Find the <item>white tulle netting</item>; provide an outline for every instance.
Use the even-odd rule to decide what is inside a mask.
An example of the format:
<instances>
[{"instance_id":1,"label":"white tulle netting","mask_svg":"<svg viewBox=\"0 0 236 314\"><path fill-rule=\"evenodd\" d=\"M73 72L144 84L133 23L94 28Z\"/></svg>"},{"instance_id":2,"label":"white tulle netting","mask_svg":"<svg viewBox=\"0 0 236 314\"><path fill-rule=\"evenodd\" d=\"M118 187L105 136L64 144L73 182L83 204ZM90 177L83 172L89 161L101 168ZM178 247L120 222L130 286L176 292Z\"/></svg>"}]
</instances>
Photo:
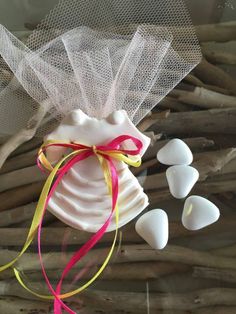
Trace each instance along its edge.
<instances>
[{"instance_id":1,"label":"white tulle netting","mask_svg":"<svg viewBox=\"0 0 236 314\"><path fill-rule=\"evenodd\" d=\"M32 33L26 43L21 42L2 26L0 26L1 83L0 88L0 133L11 134L26 126L29 119L44 105L46 114L42 122L39 135L46 133L71 110L79 108L89 115L94 117L101 118L118 109L125 109L135 125L188 73L193 69L200 60L201 56L198 42L188 13L182 1L177 0L62 0L38 26L36 30Z\"/></svg>"}]
</instances>

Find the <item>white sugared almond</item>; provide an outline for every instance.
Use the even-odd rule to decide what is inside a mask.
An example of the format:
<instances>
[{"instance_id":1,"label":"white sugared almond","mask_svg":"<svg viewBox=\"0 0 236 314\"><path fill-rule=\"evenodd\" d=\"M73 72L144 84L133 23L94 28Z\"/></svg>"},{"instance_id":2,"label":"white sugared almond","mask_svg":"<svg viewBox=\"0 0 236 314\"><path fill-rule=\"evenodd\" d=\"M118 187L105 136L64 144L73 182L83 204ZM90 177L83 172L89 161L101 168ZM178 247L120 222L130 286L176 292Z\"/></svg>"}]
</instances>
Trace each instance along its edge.
<instances>
[{"instance_id":1,"label":"white sugared almond","mask_svg":"<svg viewBox=\"0 0 236 314\"><path fill-rule=\"evenodd\" d=\"M186 143L181 140L176 138L171 140L164 146L158 151L157 156L158 161L166 165L187 165L191 164L193 160L193 156L191 151L187 145L186 144Z\"/></svg>"},{"instance_id":2,"label":"white sugared almond","mask_svg":"<svg viewBox=\"0 0 236 314\"><path fill-rule=\"evenodd\" d=\"M166 171L166 175L169 187L170 192L174 197L179 199L184 198L187 196L197 181L199 177L199 172L194 168L190 166L184 165L176 165L169 167Z\"/></svg>"},{"instance_id":3,"label":"white sugared almond","mask_svg":"<svg viewBox=\"0 0 236 314\"><path fill-rule=\"evenodd\" d=\"M192 195L186 199L182 215L182 222L185 227L189 230L198 230L207 226L217 221L220 215L220 211L219 210L212 202L208 200L203 197L195 195Z\"/></svg>"},{"instance_id":4,"label":"white sugared almond","mask_svg":"<svg viewBox=\"0 0 236 314\"><path fill-rule=\"evenodd\" d=\"M163 249L166 245L168 241L169 234L168 217L165 211L161 209L154 209L150 211L149 211L140 217L137 221L135 227L136 231L152 248L157 249Z\"/></svg>"}]
</instances>

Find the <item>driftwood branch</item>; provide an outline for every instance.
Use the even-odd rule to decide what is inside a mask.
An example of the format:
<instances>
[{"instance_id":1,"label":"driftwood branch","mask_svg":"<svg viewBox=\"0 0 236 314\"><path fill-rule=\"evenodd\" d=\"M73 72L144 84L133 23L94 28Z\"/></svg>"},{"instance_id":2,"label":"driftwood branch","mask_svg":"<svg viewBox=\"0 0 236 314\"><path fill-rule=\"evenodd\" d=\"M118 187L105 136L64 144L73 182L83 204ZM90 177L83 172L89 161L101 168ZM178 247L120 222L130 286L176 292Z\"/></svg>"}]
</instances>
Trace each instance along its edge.
<instances>
[{"instance_id":1,"label":"driftwood branch","mask_svg":"<svg viewBox=\"0 0 236 314\"><path fill-rule=\"evenodd\" d=\"M227 246L222 247L217 249L214 249L213 252L215 255L220 255L232 257L236 257L236 244L234 243L233 245Z\"/></svg>"},{"instance_id":2,"label":"driftwood branch","mask_svg":"<svg viewBox=\"0 0 236 314\"><path fill-rule=\"evenodd\" d=\"M150 146L153 146L156 142L157 141L162 137L162 134L158 133L160 134L155 134L155 133L151 131L152 132L144 132L144 134L150 138L151 142L150 141Z\"/></svg>"},{"instance_id":3,"label":"driftwood branch","mask_svg":"<svg viewBox=\"0 0 236 314\"><path fill-rule=\"evenodd\" d=\"M226 134L236 134L236 109L215 109L200 111L196 111L176 113L171 113L165 118L160 118L154 114L152 118L152 125L151 130L157 133L173 134L176 136L184 134L191 134L193 135L206 133L207 134L219 132Z\"/></svg>"},{"instance_id":4,"label":"driftwood branch","mask_svg":"<svg viewBox=\"0 0 236 314\"><path fill-rule=\"evenodd\" d=\"M26 168L20 169L4 174L0 175L0 192L14 188L37 182L43 181L46 177L45 173L41 172L38 168L37 166L32 166Z\"/></svg>"},{"instance_id":5,"label":"driftwood branch","mask_svg":"<svg viewBox=\"0 0 236 314\"><path fill-rule=\"evenodd\" d=\"M5 227L25 221L32 218L36 207L37 203L32 203L19 207L1 212L0 213L0 227ZM0 233L1 231L3 229L0 229Z\"/></svg>"},{"instance_id":6,"label":"driftwood branch","mask_svg":"<svg viewBox=\"0 0 236 314\"><path fill-rule=\"evenodd\" d=\"M0 212L4 210L10 209L27 204L31 202L33 202L37 200L40 194L43 187L44 182L37 182L35 183L19 187L0 193Z\"/></svg>"},{"instance_id":7,"label":"driftwood branch","mask_svg":"<svg viewBox=\"0 0 236 314\"><path fill-rule=\"evenodd\" d=\"M28 152L24 153L23 153L19 155L6 160L6 161L3 166L0 170L0 175L4 173L7 173L16 170L24 168L35 165L36 163L36 158L38 149L35 149Z\"/></svg>"},{"instance_id":8,"label":"driftwood branch","mask_svg":"<svg viewBox=\"0 0 236 314\"><path fill-rule=\"evenodd\" d=\"M217 86L203 83L201 80L192 74L188 74L184 79L184 81L194 86L201 87L205 88L205 89L214 91L221 94L228 95L232 95L232 92L224 88ZM187 109L186 111L188 111Z\"/></svg>"},{"instance_id":9,"label":"driftwood branch","mask_svg":"<svg viewBox=\"0 0 236 314\"><path fill-rule=\"evenodd\" d=\"M206 195L222 193L230 191L236 192L236 178L232 178L234 179L222 180L215 180L217 181L212 180L208 180L200 183L201 184L196 184L196 185L193 190L193 193L201 194L202 195Z\"/></svg>"},{"instance_id":10,"label":"driftwood branch","mask_svg":"<svg viewBox=\"0 0 236 314\"><path fill-rule=\"evenodd\" d=\"M142 314L148 311L147 299L147 297L145 301L145 293L140 301L140 304L131 306L127 309L126 308L123 299L119 309L117 305L111 310L111 305L107 306L107 303L112 302L118 302L118 300L110 299L103 294L100 294L99 300L95 299L93 295L91 295L90 299L87 295L87 301L81 299L81 295L77 296L77 300L73 302L65 302L68 304L75 310L78 310L78 313L83 314L99 314L97 313L106 314ZM10 297L6 296L6 297L0 299L0 309L1 313L14 314L22 313L27 314L47 314L52 312L52 303L38 300L29 300L23 299L19 297ZM216 314L235 314L236 310L236 307L232 306L210 306L208 307L200 307L197 309L189 310L164 309L164 314L173 314L173 310L175 314L212 314L212 310ZM163 309L151 309L149 304L149 311L155 311L155 314L163 314ZM151 296L152 298L159 297L159 294L152 294ZM132 298L127 300L128 303ZM102 300L102 296L104 296L104 300ZM133 295L133 299L136 295ZM171 296L169 294L169 299Z\"/></svg>"},{"instance_id":11,"label":"driftwood branch","mask_svg":"<svg viewBox=\"0 0 236 314\"><path fill-rule=\"evenodd\" d=\"M138 263L109 264L105 269L99 278L99 280L105 281L122 280L137 280L141 281L144 280L152 280L176 273L180 273L189 271L192 267L185 265L176 263L160 262L142 262ZM90 279L93 275L93 274L99 270L99 266L91 264L86 267L86 271L83 272L81 279L84 280ZM32 281L38 281L42 280L42 273L37 271L28 271L23 273ZM48 276L54 280L54 281L59 280L63 269L59 268L55 268L55 269L47 271ZM73 268L75 269L71 270L67 277L67 281L73 280L79 272L78 268ZM7 271L9 272L0 273L0 279L2 280L14 277L13 271Z\"/></svg>"},{"instance_id":12,"label":"driftwood branch","mask_svg":"<svg viewBox=\"0 0 236 314\"><path fill-rule=\"evenodd\" d=\"M16 314L20 313L29 314L39 314L37 313L43 314L47 314L52 312L52 304L49 302L42 301L38 300L31 300L23 299L19 297L13 297L5 296L0 298L0 313L11 314Z\"/></svg>"},{"instance_id":13,"label":"driftwood branch","mask_svg":"<svg viewBox=\"0 0 236 314\"><path fill-rule=\"evenodd\" d=\"M136 168L132 168L131 170L134 175L137 175L148 169L150 169L154 166L158 164L157 158L156 158L149 160L142 163L140 167Z\"/></svg>"},{"instance_id":14,"label":"driftwood branch","mask_svg":"<svg viewBox=\"0 0 236 314\"><path fill-rule=\"evenodd\" d=\"M154 119L152 114L142 120L140 124L138 126L139 130L143 132L145 131L152 126L155 122L155 121L156 118L161 119L165 119L169 116L170 112L170 110L166 110L161 112L155 113L155 117ZM161 133L160 131L159 133Z\"/></svg>"},{"instance_id":15,"label":"driftwood branch","mask_svg":"<svg viewBox=\"0 0 236 314\"><path fill-rule=\"evenodd\" d=\"M235 21L231 21L229 22L219 23L215 24L201 25L196 26L196 30L197 36L200 42L206 42L211 41L224 42L234 40L236 36L235 37L236 29L236 23Z\"/></svg>"},{"instance_id":16,"label":"driftwood branch","mask_svg":"<svg viewBox=\"0 0 236 314\"><path fill-rule=\"evenodd\" d=\"M218 280L222 282L236 283L236 271L231 269L229 270L227 269L225 270L213 268L203 267L194 267L194 269L193 276L196 277Z\"/></svg>"},{"instance_id":17,"label":"driftwood branch","mask_svg":"<svg viewBox=\"0 0 236 314\"><path fill-rule=\"evenodd\" d=\"M218 306L236 306L235 289L225 288L212 288L210 289L204 289L186 293L179 294L161 293L150 293L148 297L149 299L149 304L148 306L150 311L165 310L172 310L190 311L200 309L203 307ZM124 311L134 313L144 313L147 309L147 294L138 292L128 292L93 290L87 290L80 295L71 299L74 304L76 310L80 312L84 309L85 314L88 309L95 308L106 313L116 313L120 313L120 311ZM4 282L0 282L0 291L3 295L20 297L24 295L29 298L35 299L37 297L32 297L24 292L22 293L21 287L18 284L10 283ZM35 289L41 287L40 283L37 282L31 285ZM70 285L64 285L67 290L71 289Z\"/></svg>"},{"instance_id":18,"label":"driftwood branch","mask_svg":"<svg viewBox=\"0 0 236 314\"><path fill-rule=\"evenodd\" d=\"M39 137L34 137L29 141L24 143L15 150L11 155L11 157L18 157L18 156L29 152L33 150L39 150L37 149L41 146L43 139ZM11 160L10 158L9 161Z\"/></svg>"},{"instance_id":19,"label":"driftwood branch","mask_svg":"<svg viewBox=\"0 0 236 314\"><path fill-rule=\"evenodd\" d=\"M132 262L142 262L151 261L168 262L183 263L187 265L194 265L225 269L236 269L235 258L218 256L217 257L210 253L193 250L184 247L168 245L164 250L160 251L154 250L147 245L140 244L138 245L124 245L114 254L111 260L112 264ZM73 253L63 253L63 259L61 253L54 252L45 254L43 258L46 269L50 270L59 268L59 262L63 268L67 262ZM16 266L20 271L35 270L41 269L40 268L36 253L25 253L17 263ZM87 265L92 261L96 261L97 264L101 264L104 260L104 257L107 253L107 248L101 248L92 251L89 255L83 258L80 263L80 267L83 267ZM1 250L0 261L2 266L17 255L17 251Z\"/></svg>"},{"instance_id":20,"label":"driftwood branch","mask_svg":"<svg viewBox=\"0 0 236 314\"><path fill-rule=\"evenodd\" d=\"M221 87L229 90L236 94L236 90L235 81L230 75L220 68L214 65L213 65L204 59L203 59L194 70L194 72L198 78L204 82L204 83L213 85Z\"/></svg>"},{"instance_id":21,"label":"driftwood branch","mask_svg":"<svg viewBox=\"0 0 236 314\"><path fill-rule=\"evenodd\" d=\"M36 113L32 118L28 121L27 126L25 129L23 129L16 134L11 137L6 143L1 146L0 151L0 168L1 168L8 156L18 147L25 142L26 142L33 138L40 124L48 110L49 106L49 104L47 101L43 104L39 105L38 111Z\"/></svg>"},{"instance_id":22,"label":"driftwood branch","mask_svg":"<svg viewBox=\"0 0 236 314\"><path fill-rule=\"evenodd\" d=\"M171 97L169 95L165 97L158 103L157 108L162 109L168 110L169 109L172 111L177 112L188 111L191 109L190 106L187 105L176 100L175 98ZM146 102L150 101L150 98L156 98L155 94L150 93L147 97Z\"/></svg>"},{"instance_id":23,"label":"driftwood branch","mask_svg":"<svg viewBox=\"0 0 236 314\"><path fill-rule=\"evenodd\" d=\"M197 168L200 174L200 180L204 180L209 176L214 174L217 173L224 168L227 164L236 159L236 148L227 148L229 149L224 149L216 151L207 152L199 153L194 155L194 159L193 166Z\"/></svg>"},{"instance_id":24,"label":"driftwood branch","mask_svg":"<svg viewBox=\"0 0 236 314\"><path fill-rule=\"evenodd\" d=\"M236 97L222 94L212 91L206 89L202 87L197 87L192 91L187 91L175 89L170 94L175 97L181 102L192 105L196 105L196 106L209 109L216 108L236 108Z\"/></svg>"},{"instance_id":25,"label":"driftwood branch","mask_svg":"<svg viewBox=\"0 0 236 314\"><path fill-rule=\"evenodd\" d=\"M202 49L201 50L206 59L214 64L224 64L235 65L236 63L236 58L235 54L224 51L214 50L210 48L204 46L200 48Z\"/></svg>"}]
</instances>

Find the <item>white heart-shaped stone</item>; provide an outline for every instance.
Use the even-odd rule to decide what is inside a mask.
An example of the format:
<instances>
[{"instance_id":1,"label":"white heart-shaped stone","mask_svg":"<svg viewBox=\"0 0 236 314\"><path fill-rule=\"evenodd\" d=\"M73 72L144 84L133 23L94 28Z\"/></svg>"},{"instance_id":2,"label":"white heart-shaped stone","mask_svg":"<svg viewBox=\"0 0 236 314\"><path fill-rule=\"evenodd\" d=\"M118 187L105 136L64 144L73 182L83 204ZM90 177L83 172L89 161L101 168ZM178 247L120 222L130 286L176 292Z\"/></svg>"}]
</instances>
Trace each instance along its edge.
<instances>
[{"instance_id":1,"label":"white heart-shaped stone","mask_svg":"<svg viewBox=\"0 0 236 314\"><path fill-rule=\"evenodd\" d=\"M146 213L139 218L136 223L135 227L136 231L152 248L157 249L163 249L166 245L168 241L169 228L168 223L168 217L165 211L161 209L155 209Z\"/></svg>"},{"instance_id":2,"label":"white heart-shaped stone","mask_svg":"<svg viewBox=\"0 0 236 314\"><path fill-rule=\"evenodd\" d=\"M191 151L187 145L186 144L186 143L181 140L176 138L171 140L164 146L158 151L157 156L158 161L166 165L187 165L191 164L193 160L193 156Z\"/></svg>"},{"instance_id":3,"label":"white heart-shaped stone","mask_svg":"<svg viewBox=\"0 0 236 314\"><path fill-rule=\"evenodd\" d=\"M200 196L192 195L186 199L182 215L182 222L185 228L189 230L198 230L207 226L217 221L220 215L220 212L218 208L210 201Z\"/></svg>"},{"instance_id":4,"label":"white heart-shaped stone","mask_svg":"<svg viewBox=\"0 0 236 314\"><path fill-rule=\"evenodd\" d=\"M179 199L187 196L197 181L199 177L199 172L194 168L190 166L184 165L175 165L177 166L172 166L167 169L166 171L166 175L169 187L170 192L174 197Z\"/></svg>"}]
</instances>

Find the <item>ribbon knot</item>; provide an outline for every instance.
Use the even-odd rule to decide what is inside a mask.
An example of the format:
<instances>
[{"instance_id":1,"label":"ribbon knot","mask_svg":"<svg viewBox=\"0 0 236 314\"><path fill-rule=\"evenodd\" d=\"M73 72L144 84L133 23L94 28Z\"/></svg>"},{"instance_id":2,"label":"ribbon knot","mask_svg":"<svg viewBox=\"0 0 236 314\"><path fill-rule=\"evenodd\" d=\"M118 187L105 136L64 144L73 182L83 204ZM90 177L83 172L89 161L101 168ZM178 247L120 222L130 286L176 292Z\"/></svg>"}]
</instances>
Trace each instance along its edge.
<instances>
[{"instance_id":1,"label":"ribbon knot","mask_svg":"<svg viewBox=\"0 0 236 314\"><path fill-rule=\"evenodd\" d=\"M39 151L37 161L38 165L42 170L46 169L50 171L49 175L42 190L38 203L26 241L21 251L15 259L4 266L0 267L0 272L12 266L20 258L27 249L33 240L36 233L38 230L38 253L42 271L48 287L53 295L42 295L35 292L28 288L24 283L18 270L13 268L16 277L20 284L29 292L43 299L54 299L54 314L62 314L61 308L63 307L69 314L77 314L67 306L62 300L70 297L82 291L92 284L94 281L102 272L111 258L115 245L118 233L119 219L119 213L117 204L118 194L118 174L113 159L120 161L132 166L137 167L141 164L141 159L139 155L143 145L139 139L128 135L121 135L105 145L94 146L96 145L89 146L78 143L74 143L53 141L44 142ZM103 170L105 180L112 199L112 206L110 215L98 231L74 254L67 264L63 272L55 290L52 286L47 276L41 252L41 232L44 215L49 201L56 188L66 172L77 163L93 155L96 155ZM116 227L114 239L109 252L104 262L101 267L93 277L85 284L81 287L66 293L60 294L63 281L68 273L80 260L83 256L87 254L102 237L106 231L110 223L115 212ZM64 157L54 166L50 162L46 157L44 153L50 147L63 147L73 150ZM136 148L132 150L121 149L122 143L129 139ZM131 156L139 156L134 160Z\"/></svg>"},{"instance_id":2,"label":"ribbon knot","mask_svg":"<svg viewBox=\"0 0 236 314\"><path fill-rule=\"evenodd\" d=\"M96 153L97 155L97 147L94 145L93 144L92 149L95 155Z\"/></svg>"}]
</instances>

